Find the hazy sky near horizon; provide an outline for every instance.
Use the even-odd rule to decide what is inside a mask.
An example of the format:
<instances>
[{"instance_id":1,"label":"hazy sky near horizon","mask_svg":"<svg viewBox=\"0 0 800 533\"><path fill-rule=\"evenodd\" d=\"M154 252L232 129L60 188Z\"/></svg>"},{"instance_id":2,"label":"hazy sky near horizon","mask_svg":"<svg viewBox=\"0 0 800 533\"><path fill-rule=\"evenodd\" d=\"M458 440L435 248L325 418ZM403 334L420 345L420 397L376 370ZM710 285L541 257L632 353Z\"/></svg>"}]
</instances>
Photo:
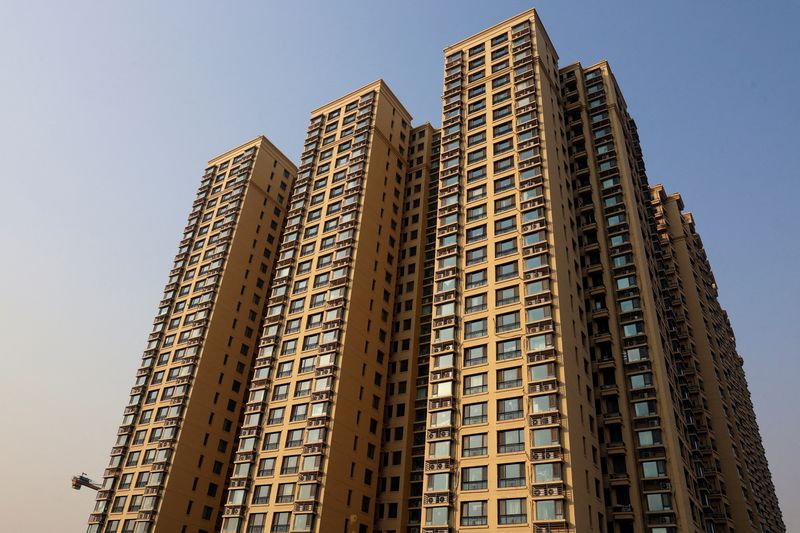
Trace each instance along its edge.
<instances>
[{"instance_id":1,"label":"hazy sky near horizon","mask_svg":"<svg viewBox=\"0 0 800 533\"><path fill-rule=\"evenodd\" d=\"M798 323L800 245L796 225L800 195L798 143L800 66L799 2L494 1L212 2L204 1L60 2L0 0L0 148L2 185L0 287L0 467L5 477L0 494L0 529L10 533L83 531L94 493L69 489L70 476L83 471L100 478L205 161L262 133L296 161L311 109L377 78L384 78L418 122L440 123L443 48L530 7L537 7L564 65L579 60L585 65L608 58L639 127L650 180L682 193L687 209L693 211L737 335L788 531L800 530L797 446L800 435L800 406L796 394L800 363Z\"/></svg>"}]
</instances>

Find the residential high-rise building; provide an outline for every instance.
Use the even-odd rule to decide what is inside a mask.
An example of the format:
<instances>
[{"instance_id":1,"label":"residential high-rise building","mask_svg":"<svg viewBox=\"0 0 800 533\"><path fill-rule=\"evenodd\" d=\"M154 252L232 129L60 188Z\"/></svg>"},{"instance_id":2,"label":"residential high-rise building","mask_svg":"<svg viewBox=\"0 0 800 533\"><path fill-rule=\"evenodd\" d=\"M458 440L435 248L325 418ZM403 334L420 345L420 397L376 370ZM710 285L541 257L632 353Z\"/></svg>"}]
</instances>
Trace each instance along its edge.
<instances>
[{"instance_id":1,"label":"residential high-rise building","mask_svg":"<svg viewBox=\"0 0 800 533\"><path fill-rule=\"evenodd\" d=\"M240 531L245 523L248 531L332 531L369 528L373 520L382 448L383 421L400 239L404 181L411 117L384 83L379 80L313 111L279 250L277 269L269 297L262 338L239 438L222 531Z\"/></svg>"},{"instance_id":2,"label":"residential high-rise building","mask_svg":"<svg viewBox=\"0 0 800 533\"><path fill-rule=\"evenodd\" d=\"M255 351L289 196L296 174L296 167L263 136L211 160L203 176L142 359L95 506L89 520L88 532L119 533L162 531L218 531L222 504L232 464L232 454Z\"/></svg>"},{"instance_id":3,"label":"residential high-rise building","mask_svg":"<svg viewBox=\"0 0 800 533\"><path fill-rule=\"evenodd\" d=\"M530 11L445 49L444 90L440 158L433 324L430 358L422 531L440 533L473 526L502 526L510 531L529 531L533 524L555 530L590 531L604 521L598 436L593 415L592 368L586 341L579 244L561 107L557 55L539 19Z\"/></svg>"},{"instance_id":4,"label":"residential high-rise building","mask_svg":"<svg viewBox=\"0 0 800 533\"><path fill-rule=\"evenodd\" d=\"M229 244L231 258L221 275L201 331L192 321L197 296L167 293L90 528L90 532L262 532L435 533L476 530L547 533L700 533L746 531L785 532L730 321L717 300L717 288L692 216L684 212L681 197L649 184L636 127L609 64L558 66L558 56L536 12L530 10L444 49L442 127L412 126L410 115L383 81L378 80L313 111L298 173L266 141L259 139L251 180L255 184L262 151L279 170L259 190L274 191L284 212L267 209L258 195L249 219L244 206ZM207 246L200 220L211 207L205 194L223 173L222 162L251 153L250 143L212 162L168 290L199 291L187 281L213 257L191 261L191 248ZM248 329L238 326L241 301L250 306ZM211 331L226 342L211 345ZM262 323L257 349L253 330Z\"/></svg>"}]
</instances>

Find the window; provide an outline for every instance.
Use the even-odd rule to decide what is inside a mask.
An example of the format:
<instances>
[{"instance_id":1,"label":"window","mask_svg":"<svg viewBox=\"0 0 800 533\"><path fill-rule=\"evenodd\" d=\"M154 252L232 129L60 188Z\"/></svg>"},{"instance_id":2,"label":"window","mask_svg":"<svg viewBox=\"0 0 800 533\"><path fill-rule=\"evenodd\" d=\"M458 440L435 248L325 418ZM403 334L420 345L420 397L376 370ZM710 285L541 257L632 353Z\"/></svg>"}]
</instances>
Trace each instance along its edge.
<instances>
[{"instance_id":1,"label":"window","mask_svg":"<svg viewBox=\"0 0 800 533\"><path fill-rule=\"evenodd\" d=\"M485 423L488 421L487 402L479 402L481 403L468 404L464 406L462 420L464 425L469 425Z\"/></svg>"},{"instance_id":2,"label":"window","mask_svg":"<svg viewBox=\"0 0 800 533\"><path fill-rule=\"evenodd\" d=\"M493 143L493 154L498 155L510 151L513 147L513 138L509 138Z\"/></svg>"},{"instance_id":3,"label":"window","mask_svg":"<svg viewBox=\"0 0 800 533\"><path fill-rule=\"evenodd\" d=\"M632 390L650 387L653 385L652 374L648 373L643 373L630 376L630 382Z\"/></svg>"},{"instance_id":4,"label":"window","mask_svg":"<svg viewBox=\"0 0 800 533\"><path fill-rule=\"evenodd\" d=\"M245 533L262 533L266 531L266 513L251 513L249 519L247 527ZM223 527L223 531L226 531Z\"/></svg>"},{"instance_id":5,"label":"window","mask_svg":"<svg viewBox=\"0 0 800 533\"><path fill-rule=\"evenodd\" d=\"M484 247L468 250L467 249L466 256L466 265L469 266L483 262L487 261L487 249L488 248Z\"/></svg>"},{"instance_id":6,"label":"window","mask_svg":"<svg viewBox=\"0 0 800 533\"><path fill-rule=\"evenodd\" d=\"M467 190L467 202L474 201L478 199L486 197L486 185L481 186L472 188Z\"/></svg>"},{"instance_id":7,"label":"window","mask_svg":"<svg viewBox=\"0 0 800 533\"><path fill-rule=\"evenodd\" d=\"M497 370L497 389L502 390L502 389L513 388L522 386L522 372L521 367L515 367L511 368Z\"/></svg>"},{"instance_id":8,"label":"window","mask_svg":"<svg viewBox=\"0 0 800 533\"><path fill-rule=\"evenodd\" d=\"M515 330L520 328L520 320L518 310L513 312L501 314L496 316L496 332L499 333Z\"/></svg>"},{"instance_id":9,"label":"window","mask_svg":"<svg viewBox=\"0 0 800 533\"><path fill-rule=\"evenodd\" d=\"M553 338L551 334L544 334L542 335L538 335L532 336L527 338L528 348L529 351L537 351L549 349L553 348Z\"/></svg>"},{"instance_id":10,"label":"window","mask_svg":"<svg viewBox=\"0 0 800 533\"><path fill-rule=\"evenodd\" d=\"M520 339L513 339L509 340L505 340L497 342L496 347L496 359L499 361L518 358L521 357L521 343Z\"/></svg>"},{"instance_id":11,"label":"window","mask_svg":"<svg viewBox=\"0 0 800 533\"><path fill-rule=\"evenodd\" d=\"M269 498L271 491L272 485L256 485L253 492L252 500L252 504L266 504L269 502Z\"/></svg>"},{"instance_id":12,"label":"window","mask_svg":"<svg viewBox=\"0 0 800 533\"><path fill-rule=\"evenodd\" d=\"M462 490L477 490L486 489L488 485L487 476L488 467L484 466L479 466L477 467L473 467L463 468L461 478L462 482L461 486Z\"/></svg>"},{"instance_id":13,"label":"window","mask_svg":"<svg viewBox=\"0 0 800 533\"><path fill-rule=\"evenodd\" d=\"M553 394L548 394L544 395L534 396L529 399L531 413L535 414L552 412L558 410L558 402L557 395Z\"/></svg>"},{"instance_id":14,"label":"window","mask_svg":"<svg viewBox=\"0 0 800 533\"><path fill-rule=\"evenodd\" d=\"M647 494L647 505L649 511L659 511L672 510L671 497L670 493L657 493L653 494Z\"/></svg>"},{"instance_id":15,"label":"window","mask_svg":"<svg viewBox=\"0 0 800 533\"><path fill-rule=\"evenodd\" d=\"M518 266L516 261L511 262L498 265L495 268L495 275L496 281L501 281L517 277L518 275Z\"/></svg>"},{"instance_id":16,"label":"window","mask_svg":"<svg viewBox=\"0 0 800 533\"><path fill-rule=\"evenodd\" d=\"M486 294L484 293L479 295L467 297L465 300L465 312L468 313L482 311L487 309L487 303Z\"/></svg>"},{"instance_id":17,"label":"window","mask_svg":"<svg viewBox=\"0 0 800 533\"><path fill-rule=\"evenodd\" d=\"M285 400L288 396L289 386L288 384L281 384L277 385L273 388L272 401L278 401Z\"/></svg>"},{"instance_id":18,"label":"window","mask_svg":"<svg viewBox=\"0 0 800 533\"><path fill-rule=\"evenodd\" d=\"M632 287L636 285L636 278L635 274L630 276L623 277L615 279L617 289L620 290L626 289Z\"/></svg>"},{"instance_id":19,"label":"window","mask_svg":"<svg viewBox=\"0 0 800 533\"><path fill-rule=\"evenodd\" d=\"M486 177L486 169L485 164L484 166L478 167L467 171L467 179L468 183L470 183L482 179Z\"/></svg>"},{"instance_id":20,"label":"window","mask_svg":"<svg viewBox=\"0 0 800 533\"><path fill-rule=\"evenodd\" d=\"M461 518L460 522L462 526L475 526L486 525L488 524L487 511L487 501L473 501L469 502L461 502Z\"/></svg>"},{"instance_id":21,"label":"window","mask_svg":"<svg viewBox=\"0 0 800 533\"><path fill-rule=\"evenodd\" d=\"M504 288L496 290L496 306L501 306L511 304L519 301L519 291L518 286L514 285L514 286Z\"/></svg>"},{"instance_id":22,"label":"window","mask_svg":"<svg viewBox=\"0 0 800 533\"><path fill-rule=\"evenodd\" d=\"M543 483L547 482L560 481L562 480L561 469L561 463L543 463L534 465L534 481L537 483Z\"/></svg>"},{"instance_id":23,"label":"window","mask_svg":"<svg viewBox=\"0 0 800 533\"><path fill-rule=\"evenodd\" d=\"M532 308L527 309L527 321L530 323L539 321L547 319L551 317L551 307L549 305Z\"/></svg>"},{"instance_id":24,"label":"window","mask_svg":"<svg viewBox=\"0 0 800 533\"><path fill-rule=\"evenodd\" d=\"M483 285L487 283L487 271L484 269L478 271L467 273L466 278L466 288L468 289L478 287Z\"/></svg>"},{"instance_id":25,"label":"window","mask_svg":"<svg viewBox=\"0 0 800 533\"><path fill-rule=\"evenodd\" d=\"M462 436L462 457L470 457L474 456L487 455L488 451L488 437L486 433L479 434Z\"/></svg>"},{"instance_id":26,"label":"window","mask_svg":"<svg viewBox=\"0 0 800 533\"><path fill-rule=\"evenodd\" d=\"M289 530L291 512L278 512L273 514L273 519L271 528L271 532L288 532Z\"/></svg>"},{"instance_id":27,"label":"window","mask_svg":"<svg viewBox=\"0 0 800 533\"><path fill-rule=\"evenodd\" d=\"M483 393L488 390L488 384L487 373L479 373L481 374L476 374L465 376L464 381L464 395Z\"/></svg>"},{"instance_id":28,"label":"window","mask_svg":"<svg viewBox=\"0 0 800 533\"><path fill-rule=\"evenodd\" d=\"M527 522L526 499L520 498L515 498L511 499L502 499L498 501L498 521L500 525L515 524L523 524Z\"/></svg>"},{"instance_id":29,"label":"window","mask_svg":"<svg viewBox=\"0 0 800 533\"><path fill-rule=\"evenodd\" d=\"M487 238L487 231L485 225L479 226L467 229L466 234L466 241L469 245L469 243L479 241Z\"/></svg>"},{"instance_id":30,"label":"window","mask_svg":"<svg viewBox=\"0 0 800 533\"><path fill-rule=\"evenodd\" d=\"M278 486L278 492L276 496L276 503L290 503L294 500L295 484L293 483L283 483Z\"/></svg>"},{"instance_id":31,"label":"window","mask_svg":"<svg viewBox=\"0 0 800 533\"><path fill-rule=\"evenodd\" d=\"M494 162L494 171L497 175L497 173L501 173L513 168L514 164L514 160L513 156L512 156Z\"/></svg>"},{"instance_id":32,"label":"window","mask_svg":"<svg viewBox=\"0 0 800 533\"><path fill-rule=\"evenodd\" d=\"M533 365L529 367L529 381L540 381L546 379L551 379L556 377L555 365L552 363L545 363L543 364Z\"/></svg>"},{"instance_id":33,"label":"window","mask_svg":"<svg viewBox=\"0 0 800 533\"><path fill-rule=\"evenodd\" d=\"M659 478L667 476L666 467L666 462L662 460L657 461L646 461L642 463L642 470L644 478Z\"/></svg>"},{"instance_id":34,"label":"window","mask_svg":"<svg viewBox=\"0 0 800 533\"><path fill-rule=\"evenodd\" d=\"M265 435L262 450L274 450L278 449L279 445L280 437L280 432L274 432L272 433L268 433Z\"/></svg>"},{"instance_id":35,"label":"window","mask_svg":"<svg viewBox=\"0 0 800 533\"><path fill-rule=\"evenodd\" d=\"M499 421L508 420L523 418L523 408L521 396L516 398L513 398L497 400L497 418Z\"/></svg>"},{"instance_id":36,"label":"window","mask_svg":"<svg viewBox=\"0 0 800 533\"><path fill-rule=\"evenodd\" d=\"M503 488L525 486L525 463L508 463L498 465L498 487Z\"/></svg>"},{"instance_id":37,"label":"window","mask_svg":"<svg viewBox=\"0 0 800 533\"><path fill-rule=\"evenodd\" d=\"M637 438L640 446L649 446L658 445L662 444L661 430L654 429L656 430L651 430L641 431L637 432Z\"/></svg>"},{"instance_id":38,"label":"window","mask_svg":"<svg viewBox=\"0 0 800 533\"><path fill-rule=\"evenodd\" d=\"M466 216L467 222L471 222L486 217L487 215L486 205L484 204L479 206L478 206L467 209Z\"/></svg>"},{"instance_id":39,"label":"window","mask_svg":"<svg viewBox=\"0 0 800 533\"><path fill-rule=\"evenodd\" d=\"M469 339L478 337L486 335L488 333L487 324L487 319L482 319L465 322L464 327L464 338Z\"/></svg>"},{"instance_id":40,"label":"window","mask_svg":"<svg viewBox=\"0 0 800 533\"><path fill-rule=\"evenodd\" d=\"M564 520L564 509L563 500L539 500L535 502L536 521L559 520Z\"/></svg>"},{"instance_id":41,"label":"window","mask_svg":"<svg viewBox=\"0 0 800 533\"><path fill-rule=\"evenodd\" d=\"M495 221L494 230L496 235L504 234L505 233L516 230L516 217L513 216Z\"/></svg>"},{"instance_id":42,"label":"window","mask_svg":"<svg viewBox=\"0 0 800 533\"><path fill-rule=\"evenodd\" d=\"M295 390L294 397L301 397L310 395L311 389L312 380L304 380L302 381L298 381L295 386ZM314 362L312 357L311 365L312 365L311 369L315 368L314 367Z\"/></svg>"},{"instance_id":43,"label":"window","mask_svg":"<svg viewBox=\"0 0 800 533\"><path fill-rule=\"evenodd\" d=\"M308 415L308 404L300 404L293 406L291 411L290 422L296 422L306 420Z\"/></svg>"},{"instance_id":44,"label":"window","mask_svg":"<svg viewBox=\"0 0 800 533\"><path fill-rule=\"evenodd\" d=\"M656 401L651 400L647 401L638 402L634 403L634 408L635 416L651 416L657 414Z\"/></svg>"},{"instance_id":45,"label":"window","mask_svg":"<svg viewBox=\"0 0 800 533\"><path fill-rule=\"evenodd\" d=\"M275 462L276 458L264 458L260 460L257 473L257 476L272 476L274 473Z\"/></svg>"},{"instance_id":46,"label":"window","mask_svg":"<svg viewBox=\"0 0 800 533\"><path fill-rule=\"evenodd\" d=\"M298 473L300 456L298 454L293 456L288 456L284 457L282 462L280 474L282 475L293 474Z\"/></svg>"},{"instance_id":47,"label":"window","mask_svg":"<svg viewBox=\"0 0 800 533\"><path fill-rule=\"evenodd\" d=\"M560 444L559 433L559 428L547 428L545 429L532 430L533 447L550 446Z\"/></svg>"},{"instance_id":48,"label":"window","mask_svg":"<svg viewBox=\"0 0 800 533\"><path fill-rule=\"evenodd\" d=\"M510 121L494 126L493 131L493 136L498 137L507 133L511 132L513 129L511 120Z\"/></svg>"},{"instance_id":49,"label":"window","mask_svg":"<svg viewBox=\"0 0 800 533\"><path fill-rule=\"evenodd\" d=\"M635 322L633 323L625 324L623 327L623 337L630 337L640 335L644 333L644 322Z\"/></svg>"},{"instance_id":50,"label":"window","mask_svg":"<svg viewBox=\"0 0 800 533\"><path fill-rule=\"evenodd\" d=\"M486 121L485 115L480 115L468 120L468 131L479 127L485 125Z\"/></svg>"},{"instance_id":51,"label":"window","mask_svg":"<svg viewBox=\"0 0 800 533\"><path fill-rule=\"evenodd\" d=\"M502 241L497 242L495 245L495 257L498 258L503 257L507 255L513 254L517 252L517 242L516 238L513 238Z\"/></svg>"},{"instance_id":52,"label":"window","mask_svg":"<svg viewBox=\"0 0 800 533\"><path fill-rule=\"evenodd\" d=\"M274 408L269 410L268 418L267 423L269 425L279 424L283 422L284 415L285 411L285 408L281 407L279 408Z\"/></svg>"},{"instance_id":53,"label":"window","mask_svg":"<svg viewBox=\"0 0 800 533\"><path fill-rule=\"evenodd\" d=\"M513 430L500 431L497 433L498 445L498 453L508 453L522 451L524 448L524 436L523 429L511 429Z\"/></svg>"},{"instance_id":54,"label":"window","mask_svg":"<svg viewBox=\"0 0 800 533\"><path fill-rule=\"evenodd\" d=\"M472 366L482 364L487 362L487 354L486 345L482 345L480 346L470 347L464 349L464 366Z\"/></svg>"},{"instance_id":55,"label":"window","mask_svg":"<svg viewBox=\"0 0 800 533\"><path fill-rule=\"evenodd\" d=\"M467 163L472 164L486 159L486 152L485 148L468 153L467 158Z\"/></svg>"},{"instance_id":56,"label":"window","mask_svg":"<svg viewBox=\"0 0 800 533\"><path fill-rule=\"evenodd\" d=\"M492 89L496 89L505 85L509 83L511 77L507 74L492 80ZM494 60L498 58L503 54L501 54L496 57L493 57Z\"/></svg>"},{"instance_id":57,"label":"window","mask_svg":"<svg viewBox=\"0 0 800 533\"><path fill-rule=\"evenodd\" d=\"M511 195L501 199L495 200L494 207L496 213L503 212L515 208L516 206L515 196ZM497 180L495 183L495 193L501 192L501 190L498 190L498 182L503 181L508 178L504 178L501 180ZM513 180L512 185L513 187Z\"/></svg>"},{"instance_id":58,"label":"window","mask_svg":"<svg viewBox=\"0 0 800 533\"><path fill-rule=\"evenodd\" d=\"M427 474L427 480L426 491L446 491L450 490L450 473L437 473L433 474Z\"/></svg>"}]
</instances>

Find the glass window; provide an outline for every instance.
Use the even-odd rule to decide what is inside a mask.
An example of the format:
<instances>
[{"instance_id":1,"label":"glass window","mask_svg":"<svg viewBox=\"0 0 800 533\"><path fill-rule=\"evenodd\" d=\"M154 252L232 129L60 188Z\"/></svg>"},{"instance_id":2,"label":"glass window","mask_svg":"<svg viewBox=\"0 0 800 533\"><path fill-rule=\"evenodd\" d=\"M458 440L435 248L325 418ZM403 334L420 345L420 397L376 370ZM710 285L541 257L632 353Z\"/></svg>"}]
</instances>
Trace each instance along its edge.
<instances>
[{"instance_id":1,"label":"glass window","mask_svg":"<svg viewBox=\"0 0 800 533\"><path fill-rule=\"evenodd\" d=\"M488 524L487 511L487 501L470 501L470 502L461 502L461 518L460 522L462 526L475 526L486 525Z\"/></svg>"},{"instance_id":2,"label":"glass window","mask_svg":"<svg viewBox=\"0 0 800 533\"><path fill-rule=\"evenodd\" d=\"M461 481L462 481L461 486L462 490L477 490L486 489L488 485L488 468L485 466L479 466L475 467L470 467L462 468Z\"/></svg>"},{"instance_id":3,"label":"glass window","mask_svg":"<svg viewBox=\"0 0 800 533\"><path fill-rule=\"evenodd\" d=\"M525 486L525 463L517 462L519 463L510 463L498 465L498 487L501 488Z\"/></svg>"},{"instance_id":4,"label":"glass window","mask_svg":"<svg viewBox=\"0 0 800 533\"><path fill-rule=\"evenodd\" d=\"M465 376L464 379L463 391L464 395L483 393L488 390L488 384L487 373L479 373L481 374L476 374Z\"/></svg>"},{"instance_id":5,"label":"glass window","mask_svg":"<svg viewBox=\"0 0 800 533\"><path fill-rule=\"evenodd\" d=\"M475 249L467 250L466 255L466 265L469 266L483 262L487 261L487 249L485 246Z\"/></svg>"},{"instance_id":6,"label":"glass window","mask_svg":"<svg viewBox=\"0 0 800 533\"><path fill-rule=\"evenodd\" d=\"M501 281L512 278L518 277L518 265L516 261L511 262L498 265L495 268L495 273L496 281Z\"/></svg>"},{"instance_id":7,"label":"glass window","mask_svg":"<svg viewBox=\"0 0 800 533\"><path fill-rule=\"evenodd\" d=\"M486 433L479 434L462 436L462 456L467 457L487 455L488 451L488 437Z\"/></svg>"},{"instance_id":8,"label":"glass window","mask_svg":"<svg viewBox=\"0 0 800 533\"><path fill-rule=\"evenodd\" d=\"M495 257L499 258L508 255L513 254L517 252L517 242L516 238L513 238L502 241L495 243Z\"/></svg>"},{"instance_id":9,"label":"glass window","mask_svg":"<svg viewBox=\"0 0 800 533\"><path fill-rule=\"evenodd\" d=\"M523 524L527 522L527 512L526 508L527 504L527 500L523 498L514 498L512 499L502 499L498 501L498 522L500 525L515 524Z\"/></svg>"},{"instance_id":10,"label":"glass window","mask_svg":"<svg viewBox=\"0 0 800 533\"><path fill-rule=\"evenodd\" d=\"M521 367L515 367L511 368L497 370L497 389L501 390L509 388L514 388L522 386L522 372Z\"/></svg>"},{"instance_id":11,"label":"glass window","mask_svg":"<svg viewBox=\"0 0 800 533\"><path fill-rule=\"evenodd\" d=\"M496 359L499 361L513 359L521 357L521 342L519 338L513 339L498 341L496 345Z\"/></svg>"},{"instance_id":12,"label":"glass window","mask_svg":"<svg viewBox=\"0 0 800 533\"><path fill-rule=\"evenodd\" d=\"M497 315L495 320L496 326L496 332L499 333L519 329L521 325L518 310L513 312L507 313Z\"/></svg>"},{"instance_id":13,"label":"glass window","mask_svg":"<svg viewBox=\"0 0 800 533\"><path fill-rule=\"evenodd\" d=\"M559 432L558 428L547 428L545 429L541 429L533 430L532 433L533 445L536 447L557 445L560 443L559 436Z\"/></svg>"},{"instance_id":14,"label":"glass window","mask_svg":"<svg viewBox=\"0 0 800 533\"><path fill-rule=\"evenodd\" d=\"M466 216L467 222L478 220L487 216L487 211L486 206L487 205L483 204L478 206L467 209Z\"/></svg>"},{"instance_id":15,"label":"glass window","mask_svg":"<svg viewBox=\"0 0 800 533\"><path fill-rule=\"evenodd\" d=\"M465 298L465 312L469 313L474 312L482 311L487 309L487 304L486 293L478 295Z\"/></svg>"},{"instance_id":16,"label":"glass window","mask_svg":"<svg viewBox=\"0 0 800 533\"><path fill-rule=\"evenodd\" d=\"M564 520L564 508L562 500L539 500L535 502L536 521L559 520Z\"/></svg>"},{"instance_id":17,"label":"glass window","mask_svg":"<svg viewBox=\"0 0 800 533\"><path fill-rule=\"evenodd\" d=\"M497 432L498 446L498 453L508 453L522 451L524 448L524 436L523 429L511 429L513 430L499 431Z\"/></svg>"},{"instance_id":18,"label":"glass window","mask_svg":"<svg viewBox=\"0 0 800 533\"><path fill-rule=\"evenodd\" d=\"M523 406L521 397L512 398L497 400L497 418L499 421L508 420L523 418Z\"/></svg>"},{"instance_id":19,"label":"glass window","mask_svg":"<svg viewBox=\"0 0 800 533\"><path fill-rule=\"evenodd\" d=\"M471 366L486 363L487 361L487 354L486 345L480 345L482 346L469 347L464 349L464 366Z\"/></svg>"},{"instance_id":20,"label":"glass window","mask_svg":"<svg viewBox=\"0 0 800 533\"><path fill-rule=\"evenodd\" d=\"M496 235L504 234L505 233L516 230L516 216L505 218L495 221L494 230Z\"/></svg>"},{"instance_id":21,"label":"glass window","mask_svg":"<svg viewBox=\"0 0 800 533\"><path fill-rule=\"evenodd\" d=\"M488 407L486 402L479 402L481 403L466 404L463 408L462 424L469 425L486 423L488 420Z\"/></svg>"},{"instance_id":22,"label":"glass window","mask_svg":"<svg viewBox=\"0 0 800 533\"><path fill-rule=\"evenodd\" d=\"M464 338L469 339L479 337L488 334L487 323L487 319L482 319L465 322L464 327Z\"/></svg>"},{"instance_id":23,"label":"glass window","mask_svg":"<svg viewBox=\"0 0 800 533\"><path fill-rule=\"evenodd\" d=\"M550 482L562 480L561 469L561 463L542 463L534 465L534 479L536 483Z\"/></svg>"}]
</instances>

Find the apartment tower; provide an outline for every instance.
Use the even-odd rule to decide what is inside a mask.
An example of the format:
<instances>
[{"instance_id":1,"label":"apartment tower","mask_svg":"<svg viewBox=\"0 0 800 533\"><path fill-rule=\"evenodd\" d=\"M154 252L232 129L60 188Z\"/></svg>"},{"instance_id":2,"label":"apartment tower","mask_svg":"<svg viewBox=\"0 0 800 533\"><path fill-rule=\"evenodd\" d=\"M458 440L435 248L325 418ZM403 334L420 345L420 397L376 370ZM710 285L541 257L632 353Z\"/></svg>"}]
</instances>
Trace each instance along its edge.
<instances>
[{"instance_id":1,"label":"apartment tower","mask_svg":"<svg viewBox=\"0 0 800 533\"><path fill-rule=\"evenodd\" d=\"M218 531L223 499L232 465L232 453L255 351L258 347L260 327L290 191L296 175L296 167L263 136L211 160L203 176L166 285L118 433L89 524L89 533L207 532Z\"/></svg>"},{"instance_id":2,"label":"apartment tower","mask_svg":"<svg viewBox=\"0 0 800 533\"><path fill-rule=\"evenodd\" d=\"M297 180L291 196L259 349L239 438L222 531L237 532L246 524L247 531L370 531L373 522L381 453L381 439L395 298L395 283L400 243L403 191L411 117L385 84L379 80L313 111Z\"/></svg>"},{"instance_id":3,"label":"apartment tower","mask_svg":"<svg viewBox=\"0 0 800 533\"><path fill-rule=\"evenodd\" d=\"M691 213L685 213L681 197L649 183L637 130L609 63L558 65L558 55L535 10L527 11L444 49L441 130L427 123L412 128L410 115L383 81L374 82L312 111L296 181L294 168L263 137L212 161L191 216L90 525L90 533L171 532L451 533L470 530L547 533L716 533L785 531L736 343ZM246 178L232 176L249 160ZM226 201L241 204L238 211L219 207Z\"/></svg>"}]
</instances>

